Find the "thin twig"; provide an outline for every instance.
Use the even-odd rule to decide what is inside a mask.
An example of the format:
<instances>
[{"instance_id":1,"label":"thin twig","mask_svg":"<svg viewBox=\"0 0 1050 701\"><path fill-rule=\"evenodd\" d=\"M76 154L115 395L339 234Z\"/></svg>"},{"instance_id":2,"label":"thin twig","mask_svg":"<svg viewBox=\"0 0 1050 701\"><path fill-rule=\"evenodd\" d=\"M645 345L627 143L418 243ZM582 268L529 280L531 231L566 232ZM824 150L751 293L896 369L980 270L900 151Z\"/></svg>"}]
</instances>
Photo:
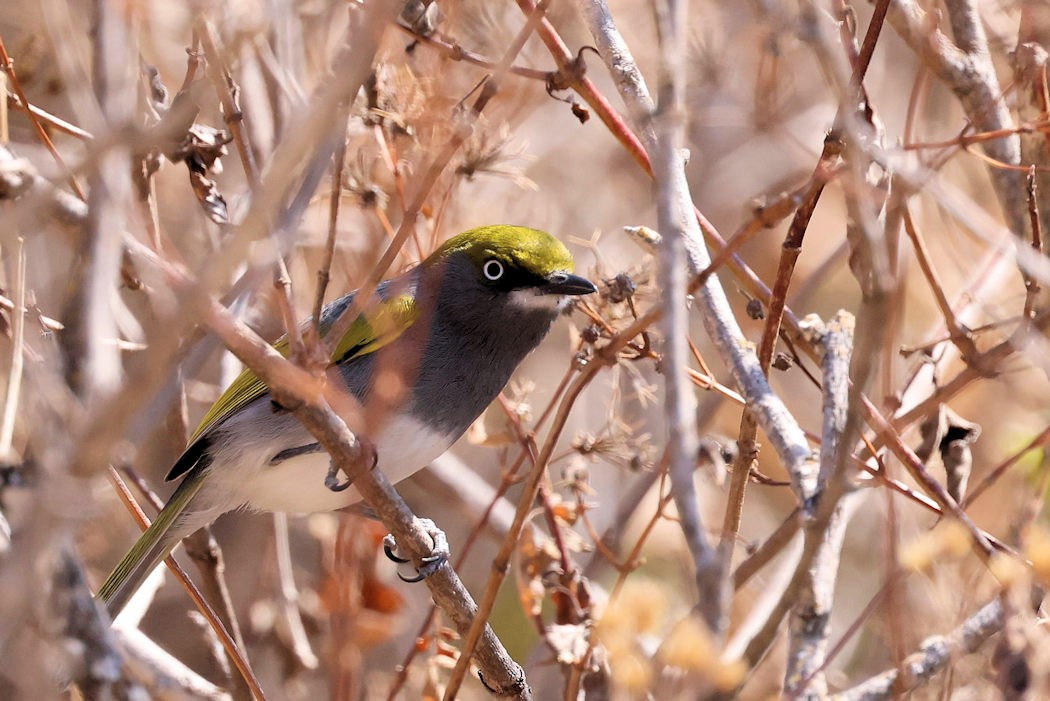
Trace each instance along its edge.
<instances>
[{"instance_id":1,"label":"thin twig","mask_svg":"<svg viewBox=\"0 0 1050 701\"><path fill-rule=\"evenodd\" d=\"M12 343L11 365L9 370L0 433L0 460L13 465L17 459L12 447L12 442L19 404L24 364L24 341L26 286L26 256L24 238L18 237L16 246L14 266L15 272L13 283L14 303L11 313Z\"/></svg>"},{"instance_id":2,"label":"thin twig","mask_svg":"<svg viewBox=\"0 0 1050 701\"><path fill-rule=\"evenodd\" d=\"M805 502L812 493L815 473L811 452L804 433L782 401L771 389L729 306L724 290L715 276L710 275L697 290L696 303L706 330L723 361L729 368L740 392L745 398L789 473L800 501ZM603 48L602 57L617 83L621 96L627 105L629 114L643 116L651 112L651 101L647 100L648 91L637 88L646 84L630 52L605 53ZM727 248L726 241L698 210L692 208L697 221L688 223L687 261L692 274L697 275L709 268L711 258L704 245L704 237L711 241L717 256ZM589 30L601 48L624 44L606 10L597 6L583 15L589 20ZM744 279L752 294L768 302L769 290L748 268L749 274ZM645 124L636 125L647 147L653 147L652 130ZM727 261L738 273L746 268L734 253ZM621 121L614 126L630 133L630 139L617 134L622 143L637 139Z\"/></svg>"},{"instance_id":3,"label":"thin twig","mask_svg":"<svg viewBox=\"0 0 1050 701\"><path fill-rule=\"evenodd\" d=\"M904 659L900 668L893 668L873 677L858 685L829 697L829 701L877 701L899 697L930 679L938 672L957 660L960 654L974 653L988 637L1001 630L1005 620L1001 598L997 598L980 609L948 635L933 636L924 640L916 652Z\"/></svg>"},{"instance_id":4,"label":"thin twig","mask_svg":"<svg viewBox=\"0 0 1050 701\"><path fill-rule=\"evenodd\" d=\"M1042 255L1043 250L1042 233L1042 222L1040 214L1038 184L1036 166L1032 165L1027 176L1027 198L1028 212L1031 229L1031 247L1038 255ZM1026 292L1024 305L1023 316L1026 320L1030 320L1035 312L1035 305L1041 289L1038 278L1034 277L1028 270L1023 269L1022 274Z\"/></svg>"},{"instance_id":5,"label":"thin twig","mask_svg":"<svg viewBox=\"0 0 1050 701\"><path fill-rule=\"evenodd\" d=\"M48 112L30 103L28 110L17 94L8 94L6 104L22 111L28 112L54 129L75 137L83 141L90 141L95 138L91 133Z\"/></svg>"},{"instance_id":6,"label":"thin twig","mask_svg":"<svg viewBox=\"0 0 1050 701\"><path fill-rule=\"evenodd\" d=\"M948 338L956 345L965 360L976 357L978 353L969 330L960 323L947 298L942 284L933 266L923 239L916 228L908 204L902 205L904 229L913 246L916 259L932 292L943 317L949 334Z\"/></svg>"},{"instance_id":7,"label":"thin twig","mask_svg":"<svg viewBox=\"0 0 1050 701\"><path fill-rule=\"evenodd\" d=\"M298 590L295 581L292 562L288 528L288 516L283 513L273 513L275 557L278 581L277 603L278 609L277 630L285 640L291 654L302 669L316 669L320 662L313 651L300 614Z\"/></svg>"},{"instance_id":8,"label":"thin twig","mask_svg":"<svg viewBox=\"0 0 1050 701\"><path fill-rule=\"evenodd\" d=\"M257 198L261 193L261 178L244 123L245 118L238 102L238 89L226 65L220 48L218 35L210 21L202 18L198 21L195 31L207 60L207 72L211 79L222 105L225 120L237 149L250 189ZM275 251L274 255L273 286L278 290L277 303L288 340L290 357L307 363L309 367L319 369L324 367L323 361L314 362L305 355L301 331L294 309L290 276L276 236L276 230L271 230L270 235L273 240Z\"/></svg>"},{"instance_id":9,"label":"thin twig","mask_svg":"<svg viewBox=\"0 0 1050 701\"><path fill-rule=\"evenodd\" d=\"M777 272L769 298L764 328L758 351L758 362L763 374L768 374L785 311L787 295L797 260L801 252L803 240L813 213L841 151L841 142L829 136L825 141L824 148L807 186L807 190L796 210L783 244ZM723 525L723 543L732 542L739 531L747 486L753 466L758 456L757 437L758 419L751 411L745 411L741 417L740 428L737 440L738 452L733 468Z\"/></svg>"},{"instance_id":10,"label":"thin twig","mask_svg":"<svg viewBox=\"0 0 1050 701\"><path fill-rule=\"evenodd\" d=\"M1002 475L1032 450L1045 445L1050 441L1050 426L1047 426L1023 447L994 468L973 488L969 490L961 506L966 509L973 503L987 490L996 483Z\"/></svg>"},{"instance_id":11,"label":"thin twig","mask_svg":"<svg viewBox=\"0 0 1050 701\"><path fill-rule=\"evenodd\" d=\"M82 201L86 201L87 198L83 189L73 175L55 146L47 132L44 128L41 119L36 113L30 109L27 113L39 139L43 143L62 170L67 174L68 181L71 189ZM2 38L0 38L0 69L5 72L10 80L11 86L21 105L26 105L30 104L23 90L14 68L14 61L8 54Z\"/></svg>"},{"instance_id":12,"label":"thin twig","mask_svg":"<svg viewBox=\"0 0 1050 701\"><path fill-rule=\"evenodd\" d=\"M454 42L443 41L432 36L427 36L419 33L399 21L395 26L418 43L438 51L450 59L456 61L462 61L492 71L496 69L497 63L469 50ZM526 78L548 82L552 76L552 72L515 65L511 65L507 70L511 74Z\"/></svg>"},{"instance_id":13,"label":"thin twig","mask_svg":"<svg viewBox=\"0 0 1050 701\"><path fill-rule=\"evenodd\" d=\"M329 206L328 229L322 261L317 273L317 285L311 318L311 324L316 338L320 339L320 329L321 313L327 288L330 281L330 272L334 257L340 204L341 200L343 171L346 157L346 139L344 135L333 157L333 167Z\"/></svg>"},{"instance_id":14,"label":"thin twig","mask_svg":"<svg viewBox=\"0 0 1050 701\"><path fill-rule=\"evenodd\" d=\"M840 311L828 324L822 341L824 356L822 365L823 415L820 479L822 493L821 511L829 513L828 519L806 518L804 536L807 541L815 541L813 557L802 573L789 627L788 662L785 674L785 694L819 699L826 694L827 684L821 671L827 651L834 592L848 512L842 500L850 488L851 477L845 468L850 464L844 458L850 451L847 434L849 411L850 361L853 350L854 319L849 313Z\"/></svg>"},{"instance_id":15,"label":"thin twig","mask_svg":"<svg viewBox=\"0 0 1050 701\"><path fill-rule=\"evenodd\" d=\"M695 425L696 401L685 370L689 357L687 341L688 317L686 303L687 271L684 262L691 232L695 243L699 231L688 232L692 208L682 158L685 123L684 97L685 1L667 0L656 5L661 51L658 103L652 118L658 146L652 155L657 194L657 214L662 242L660 247L658 281L660 290L665 342L664 359L664 409L668 431L668 472L683 534L693 562L697 587L697 607L709 630L718 636L725 628L725 591L723 575L724 559L709 541L703 525L693 478L698 444Z\"/></svg>"},{"instance_id":16,"label":"thin twig","mask_svg":"<svg viewBox=\"0 0 1050 701\"><path fill-rule=\"evenodd\" d=\"M258 701L265 701L266 697L246 658L220 620L218 615L195 586L187 574L171 555L164 560L168 568L191 597L197 607L205 616L230 659L253 694ZM126 484L117 471L110 466L108 474L121 500L142 530L148 528L150 522L135 500Z\"/></svg>"}]
</instances>

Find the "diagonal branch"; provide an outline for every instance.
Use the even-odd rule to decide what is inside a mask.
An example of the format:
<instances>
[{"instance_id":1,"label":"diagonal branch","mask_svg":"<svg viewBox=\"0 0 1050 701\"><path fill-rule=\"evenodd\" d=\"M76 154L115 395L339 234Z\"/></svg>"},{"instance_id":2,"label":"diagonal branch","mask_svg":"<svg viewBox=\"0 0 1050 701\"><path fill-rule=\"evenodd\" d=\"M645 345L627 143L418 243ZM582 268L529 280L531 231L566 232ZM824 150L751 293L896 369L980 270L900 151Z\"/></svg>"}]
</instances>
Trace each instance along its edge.
<instances>
[{"instance_id":1,"label":"diagonal branch","mask_svg":"<svg viewBox=\"0 0 1050 701\"><path fill-rule=\"evenodd\" d=\"M697 292L696 303L706 330L719 355L730 370L738 387L791 477L797 499L804 504L813 496L815 486L816 467L804 433L781 399L772 390L751 344L744 335L730 307L723 288L716 275L709 275ZM588 27L631 115L646 115L650 110L645 81L610 16L596 5L584 12ZM711 260L700 228L714 232L713 227L694 206L686 188L690 209L696 214L683 223L685 235L687 266L694 275L707 268ZM636 129L651 150L653 132L645 123L635 123ZM682 182L687 184L683 164L679 163Z\"/></svg>"},{"instance_id":2,"label":"diagonal branch","mask_svg":"<svg viewBox=\"0 0 1050 701\"><path fill-rule=\"evenodd\" d=\"M688 311L686 305L687 271L683 265L690 239L697 240L699 235L685 176L683 154L685 120L684 97L685 2L669 0L656 6L661 33L661 66L657 109L650 117L656 139L655 149L651 148L657 192L657 213L662 240L660 248L658 280L662 298L665 349L663 367L665 394L664 408L669 433L668 454L672 492L683 532L693 560L698 591L698 606L709 629L718 635L724 628L725 561L708 540L704 530L693 479L698 445L695 422L696 402L686 371L688 360Z\"/></svg>"},{"instance_id":3,"label":"diagonal branch","mask_svg":"<svg viewBox=\"0 0 1050 701\"><path fill-rule=\"evenodd\" d=\"M897 698L926 682L957 659L959 655L973 653L991 636L1001 630L1005 620L1002 600L997 598L984 606L950 634L928 637L916 651L904 659L901 667L888 670L858 685L829 697L829 701L875 701Z\"/></svg>"}]
</instances>

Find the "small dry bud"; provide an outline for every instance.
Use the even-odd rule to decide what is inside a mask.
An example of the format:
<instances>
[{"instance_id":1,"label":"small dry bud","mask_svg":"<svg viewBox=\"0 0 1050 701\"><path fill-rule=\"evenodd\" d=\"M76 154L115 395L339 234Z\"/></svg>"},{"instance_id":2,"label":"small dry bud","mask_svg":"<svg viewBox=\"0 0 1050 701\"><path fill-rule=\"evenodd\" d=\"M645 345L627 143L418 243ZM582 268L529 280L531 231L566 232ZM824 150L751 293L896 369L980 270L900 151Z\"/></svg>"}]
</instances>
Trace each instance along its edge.
<instances>
[{"instance_id":1,"label":"small dry bud","mask_svg":"<svg viewBox=\"0 0 1050 701\"><path fill-rule=\"evenodd\" d=\"M794 362L793 358L789 354L782 352L778 352L772 362L772 367L781 371L786 371L793 366Z\"/></svg>"},{"instance_id":2,"label":"small dry bud","mask_svg":"<svg viewBox=\"0 0 1050 701\"><path fill-rule=\"evenodd\" d=\"M605 281L606 287L605 296L611 303L621 303L632 297L635 294L637 287L632 278L626 272L621 272L610 280Z\"/></svg>"}]
</instances>

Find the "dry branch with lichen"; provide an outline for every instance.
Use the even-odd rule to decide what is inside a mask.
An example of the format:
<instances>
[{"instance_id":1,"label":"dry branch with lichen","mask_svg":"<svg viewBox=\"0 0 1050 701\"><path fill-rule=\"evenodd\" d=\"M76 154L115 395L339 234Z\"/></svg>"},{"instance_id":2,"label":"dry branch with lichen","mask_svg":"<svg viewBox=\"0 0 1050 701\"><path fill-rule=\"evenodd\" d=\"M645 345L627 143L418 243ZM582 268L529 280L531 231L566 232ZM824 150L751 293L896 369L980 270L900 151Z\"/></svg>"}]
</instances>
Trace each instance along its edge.
<instances>
[{"instance_id":1,"label":"dry branch with lichen","mask_svg":"<svg viewBox=\"0 0 1050 701\"><path fill-rule=\"evenodd\" d=\"M181 697L486 698L492 689L533 698L889 698L895 695L1045 696L1050 644L1039 613L1050 570L1045 512L1050 268L1044 250L1050 164L1049 13L1041 0L730 3L484 2L236 3L220 9L12 0L0 20L0 457L0 611L0 698L177 696ZM380 475L357 477L355 436L309 393L320 341L297 324L330 298L408 268L457 231L491 222L521 223L557 233L601 291L578 306L448 457L391 492ZM383 525L354 514L226 517L186 551L227 635L225 653L180 587L157 582L132 619L111 630L88 594L138 531L106 475L122 475L144 510L188 432L244 361L325 441L344 477L356 477ZM412 513L429 516L449 533L453 567L424 585L401 585L375 544L391 528L409 550L427 550ZM290 362L265 345L290 330Z\"/></svg>"}]
</instances>

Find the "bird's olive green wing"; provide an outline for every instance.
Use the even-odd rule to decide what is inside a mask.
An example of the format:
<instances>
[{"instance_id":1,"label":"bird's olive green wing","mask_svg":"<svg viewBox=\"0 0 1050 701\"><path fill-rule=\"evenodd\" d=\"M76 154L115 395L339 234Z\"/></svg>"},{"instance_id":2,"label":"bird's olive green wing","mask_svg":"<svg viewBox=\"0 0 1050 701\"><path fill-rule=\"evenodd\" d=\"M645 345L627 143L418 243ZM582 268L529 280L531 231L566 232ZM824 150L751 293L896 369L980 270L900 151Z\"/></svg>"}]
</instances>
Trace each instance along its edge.
<instances>
[{"instance_id":1,"label":"bird's olive green wing","mask_svg":"<svg viewBox=\"0 0 1050 701\"><path fill-rule=\"evenodd\" d=\"M356 318L347 331L334 347L331 357L332 364L343 363L379 350L399 337L418 317L419 312L414 297L409 294L402 294L382 301ZM251 370L245 369L225 391L206 414L190 439L191 446L212 428L267 392L269 388ZM323 312L320 327L322 338L326 335L346 305L331 306ZM285 335L274 344L274 348L287 358L290 343ZM168 479L173 479L181 473L168 475Z\"/></svg>"}]
</instances>

